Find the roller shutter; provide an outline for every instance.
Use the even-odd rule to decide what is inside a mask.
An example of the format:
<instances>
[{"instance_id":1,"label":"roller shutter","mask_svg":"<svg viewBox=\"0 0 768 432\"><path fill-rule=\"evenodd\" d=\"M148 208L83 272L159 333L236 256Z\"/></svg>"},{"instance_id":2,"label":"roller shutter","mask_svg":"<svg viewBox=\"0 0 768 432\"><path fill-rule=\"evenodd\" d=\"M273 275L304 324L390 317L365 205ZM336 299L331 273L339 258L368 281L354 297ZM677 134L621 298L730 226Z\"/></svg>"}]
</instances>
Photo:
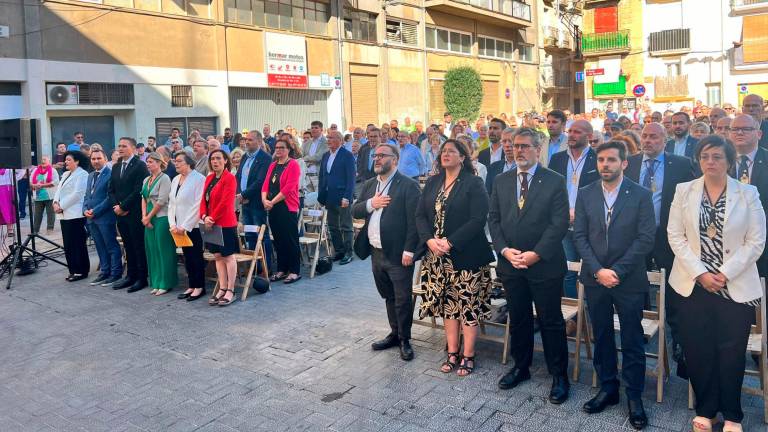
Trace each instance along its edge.
<instances>
[{"instance_id":1,"label":"roller shutter","mask_svg":"<svg viewBox=\"0 0 768 432\"><path fill-rule=\"evenodd\" d=\"M351 74L351 100L352 122L354 126L364 127L370 123L378 125L379 118L378 113L377 77L373 75Z\"/></svg>"},{"instance_id":2,"label":"roller shutter","mask_svg":"<svg viewBox=\"0 0 768 432\"><path fill-rule=\"evenodd\" d=\"M483 97L481 107L481 113L497 115L499 114L499 81L482 81Z\"/></svg>"},{"instance_id":3,"label":"roller shutter","mask_svg":"<svg viewBox=\"0 0 768 432\"><path fill-rule=\"evenodd\" d=\"M760 15L748 15L743 17L743 59L745 63L757 63L768 62L768 14Z\"/></svg>"}]
</instances>

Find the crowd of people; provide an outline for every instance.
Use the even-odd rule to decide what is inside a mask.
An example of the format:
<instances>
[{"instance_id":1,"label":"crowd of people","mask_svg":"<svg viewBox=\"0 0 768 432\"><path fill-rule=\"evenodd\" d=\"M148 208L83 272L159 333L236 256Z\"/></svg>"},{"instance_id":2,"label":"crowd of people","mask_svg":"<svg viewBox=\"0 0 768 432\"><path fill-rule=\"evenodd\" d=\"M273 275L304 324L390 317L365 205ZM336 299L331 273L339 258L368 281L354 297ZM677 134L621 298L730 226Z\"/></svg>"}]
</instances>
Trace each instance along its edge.
<instances>
[{"instance_id":1,"label":"crowd of people","mask_svg":"<svg viewBox=\"0 0 768 432\"><path fill-rule=\"evenodd\" d=\"M690 379L696 398L695 431L710 430L714 418L721 412L727 431L738 431L743 417L740 401L748 333L762 296L759 278L768 274L765 246L768 187L768 125L761 96L748 95L740 110L697 106L675 112L593 110L583 115L560 110L516 116L484 114L472 125L447 113L442 121L427 125L410 119L349 129L348 133L316 120L303 132L289 126L272 134L272 127L205 137L195 130L185 139L176 128L163 143L150 136L146 144L123 136L112 155L78 131L72 144L60 143L53 158L44 157L25 175L34 194L34 231L40 230L45 212L48 231L54 228L53 216L58 214L71 282L88 278L91 267L85 242L92 237L99 259L98 274L89 284L136 292L149 287L156 297L185 285L178 298L190 302L206 296L204 251L213 253L219 290L207 299L213 307L235 303L236 252L255 249L261 225L271 282L294 283L301 279L300 212L310 198L326 209L334 260L341 265L370 256L375 285L385 303L391 333L371 346L375 350L398 348L402 359L411 360L412 288L417 261L421 261L418 278L423 292L419 316L443 318L448 355L438 370L467 377L476 369L475 344L481 322L489 319L493 264L506 297L511 323L511 350L515 365L497 384L508 390L529 379L533 348L535 305L548 371L553 376L549 402L559 405L569 399L567 328L560 309L561 297L576 297L577 279L584 285L594 341L594 364L601 390L582 409L593 414L619 402L619 375L614 333L614 310L621 324L622 367L630 424L639 430L648 424L640 396L644 390L645 362L642 315L650 300L646 269L665 269L669 278L666 309L678 375ZM181 247L187 282L179 284L176 247ZM568 272L566 261L581 262L581 272ZM365 221L355 236L353 218Z\"/></svg>"}]
</instances>

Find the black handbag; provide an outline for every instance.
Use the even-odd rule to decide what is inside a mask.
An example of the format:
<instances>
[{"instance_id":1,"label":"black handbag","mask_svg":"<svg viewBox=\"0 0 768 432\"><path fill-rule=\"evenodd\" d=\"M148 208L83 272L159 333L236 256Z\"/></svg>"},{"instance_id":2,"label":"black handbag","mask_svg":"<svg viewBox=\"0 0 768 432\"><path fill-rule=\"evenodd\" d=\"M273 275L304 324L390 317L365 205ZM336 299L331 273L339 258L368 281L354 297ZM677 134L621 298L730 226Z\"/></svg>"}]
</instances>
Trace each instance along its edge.
<instances>
[{"instance_id":1,"label":"black handbag","mask_svg":"<svg viewBox=\"0 0 768 432\"><path fill-rule=\"evenodd\" d=\"M255 292L259 294L264 294L270 290L270 281L264 278L257 276L255 276L252 283L252 287Z\"/></svg>"},{"instance_id":2,"label":"black handbag","mask_svg":"<svg viewBox=\"0 0 768 432\"><path fill-rule=\"evenodd\" d=\"M317 262L315 270L317 274L323 274L327 273L331 271L333 267L333 262L332 257L326 256L325 257L319 258Z\"/></svg>"}]
</instances>

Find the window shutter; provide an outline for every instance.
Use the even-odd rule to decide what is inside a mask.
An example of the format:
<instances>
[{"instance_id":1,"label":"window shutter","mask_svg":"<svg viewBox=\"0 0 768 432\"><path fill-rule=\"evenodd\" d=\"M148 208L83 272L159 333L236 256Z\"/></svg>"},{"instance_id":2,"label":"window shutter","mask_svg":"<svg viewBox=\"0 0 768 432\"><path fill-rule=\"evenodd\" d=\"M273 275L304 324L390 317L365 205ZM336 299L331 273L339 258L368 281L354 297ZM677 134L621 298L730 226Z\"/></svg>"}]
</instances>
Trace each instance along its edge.
<instances>
[{"instance_id":1,"label":"window shutter","mask_svg":"<svg viewBox=\"0 0 768 432\"><path fill-rule=\"evenodd\" d=\"M483 97L481 107L481 112L485 114L492 114L497 115L499 112L499 81L482 81Z\"/></svg>"},{"instance_id":2,"label":"window shutter","mask_svg":"<svg viewBox=\"0 0 768 432\"><path fill-rule=\"evenodd\" d=\"M429 96L430 100L430 112L431 118L428 123L435 121L441 122L446 111L444 100L444 89L442 80L430 80L430 92Z\"/></svg>"},{"instance_id":3,"label":"window shutter","mask_svg":"<svg viewBox=\"0 0 768 432\"><path fill-rule=\"evenodd\" d=\"M599 33L614 32L618 31L618 10L617 6L607 7L594 9L594 27L595 33Z\"/></svg>"},{"instance_id":4,"label":"window shutter","mask_svg":"<svg viewBox=\"0 0 768 432\"><path fill-rule=\"evenodd\" d=\"M374 75L369 75L351 74L351 99L352 121L355 126L365 127L368 123L378 124L378 108L377 85L377 77Z\"/></svg>"},{"instance_id":5,"label":"window shutter","mask_svg":"<svg viewBox=\"0 0 768 432\"><path fill-rule=\"evenodd\" d=\"M743 59L745 63L755 63L768 62L768 14L760 15L748 15L743 17Z\"/></svg>"}]
</instances>

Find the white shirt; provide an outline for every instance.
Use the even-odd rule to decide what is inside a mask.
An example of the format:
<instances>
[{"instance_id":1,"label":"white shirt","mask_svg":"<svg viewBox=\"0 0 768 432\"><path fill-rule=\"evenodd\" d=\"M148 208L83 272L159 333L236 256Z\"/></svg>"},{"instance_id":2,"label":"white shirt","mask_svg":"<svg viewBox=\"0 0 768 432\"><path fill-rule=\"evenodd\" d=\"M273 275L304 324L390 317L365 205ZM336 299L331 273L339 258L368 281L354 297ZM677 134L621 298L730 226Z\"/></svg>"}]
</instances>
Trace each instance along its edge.
<instances>
[{"instance_id":1,"label":"white shirt","mask_svg":"<svg viewBox=\"0 0 768 432\"><path fill-rule=\"evenodd\" d=\"M618 196L621 186L623 182L623 177L622 180L612 191L608 191L605 187L605 185L601 180L601 185L603 193L604 201L604 210L605 214L606 222L608 222L608 216L609 210L612 211Z\"/></svg>"},{"instance_id":2,"label":"white shirt","mask_svg":"<svg viewBox=\"0 0 768 432\"><path fill-rule=\"evenodd\" d=\"M490 152L490 162L491 164L495 162L503 159L503 146L499 144L499 148L495 150L494 151L491 145Z\"/></svg>"},{"instance_id":3,"label":"white shirt","mask_svg":"<svg viewBox=\"0 0 768 432\"><path fill-rule=\"evenodd\" d=\"M332 166L335 160L335 158L338 153L338 148L335 152L329 149L329 156L326 169L327 169L327 173L331 173Z\"/></svg>"},{"instance_id":4,"label":"white shirt","mask_svg":"<svg viewBox=\"0 0 768 432\"><path fill-rule=\"evenodd\" d=\"M384 208L374 209L372 205L372 198L366 201L366 211L371 214L368 224L367 232L370 245L375 248L380 249L382 248L380 223L383 210ZM377 192L380 192L382 196L387 196L396 171L392 171L387 179L382 180L381 176L377 176ZM405 250L402 255L412 257L413 253Z\"/></svg>"},{"instance_id":5,"label":"white shirt","mask_svg":"<svg viewBox=\"0 0 768 432\"><path fill-rule=\"evenodd\" d=\"M204 185L207 178L194 169L187 176L180 188L179 185L182 176L178 175L173 178L170 189L168 209L168 220L171 228L175 227L182 228L189 232L198 227L199 218L199 210L204 190Z\"/></svg>"}]
</instances>

